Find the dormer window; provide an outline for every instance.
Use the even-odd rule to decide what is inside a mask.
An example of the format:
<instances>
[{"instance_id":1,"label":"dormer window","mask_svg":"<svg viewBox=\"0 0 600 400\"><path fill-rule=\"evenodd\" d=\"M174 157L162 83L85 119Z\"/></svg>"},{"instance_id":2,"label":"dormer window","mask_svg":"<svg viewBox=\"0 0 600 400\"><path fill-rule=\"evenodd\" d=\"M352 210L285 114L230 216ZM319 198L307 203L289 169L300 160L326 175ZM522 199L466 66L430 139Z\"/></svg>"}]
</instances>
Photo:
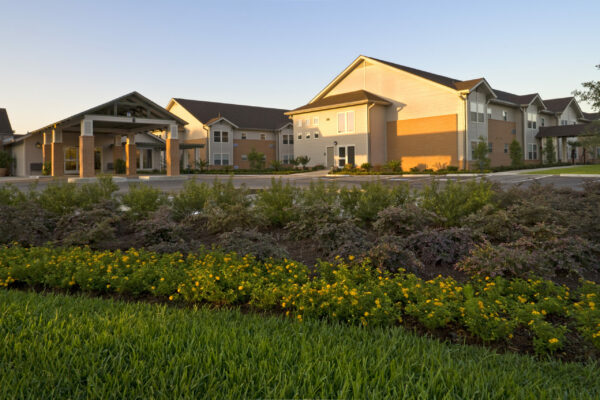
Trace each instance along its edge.
<instances>
[{"instance_id":1,"label":"dormer window","mask_svg":"<svg viewBox=\"0 0 600 400\"><path fill-rule=\"evenodd\" d=\"M537 129L537 118L536 113L527 113L527 115L528 125L527 123L528 128L533 129Z\"/></svg>"},{"instance_id":2,"label":"dormer window","mask_svg":"<svg viewBox=\"0 0 600 400\"><path fill-rule=\"evenodd\" d=\"M484 122L484 104L482 103L478 103L474 101L470 103L470 109L471 121L474 122Z\"/></svg>"}]
</instances>

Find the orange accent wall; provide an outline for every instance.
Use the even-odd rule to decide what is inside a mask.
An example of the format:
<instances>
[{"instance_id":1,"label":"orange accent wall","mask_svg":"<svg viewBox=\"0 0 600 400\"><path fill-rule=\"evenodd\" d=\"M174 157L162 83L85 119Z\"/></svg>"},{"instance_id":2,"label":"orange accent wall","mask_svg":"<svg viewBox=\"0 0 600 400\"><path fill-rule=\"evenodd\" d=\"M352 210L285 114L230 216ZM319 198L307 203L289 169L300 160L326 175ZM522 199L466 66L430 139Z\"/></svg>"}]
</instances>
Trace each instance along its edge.
<instances>
[{"instance_id":1,"label":"orange accent wall","mask_svg":"<svg viewBox=\"0 0 600 400\"><path fill-rule=\"evenodd\" d=\"M276 142L272 140L263 140L241 139L234 139L234 146L233 165L237 165L241 169L246 169L250 168L250 164L248 160L242 160L242 155L248 155L254 148L257 152L265 154L266 158L265 166L268 167L272 161L276 159Z\"/></svg>"},{"instance_id":2,"label":"orange accent wall","mask_svg":"<svg viewBox=\"0 0 600 400\"><path fill-rule=\"evenodd\" d=\"M448 166L459 166L458 155L458 143L457 114L403 120L391 121L387 122L387 160L402 160L402 168L406 171L413 167L439 169Z\"/></svg>"}]
</instances>

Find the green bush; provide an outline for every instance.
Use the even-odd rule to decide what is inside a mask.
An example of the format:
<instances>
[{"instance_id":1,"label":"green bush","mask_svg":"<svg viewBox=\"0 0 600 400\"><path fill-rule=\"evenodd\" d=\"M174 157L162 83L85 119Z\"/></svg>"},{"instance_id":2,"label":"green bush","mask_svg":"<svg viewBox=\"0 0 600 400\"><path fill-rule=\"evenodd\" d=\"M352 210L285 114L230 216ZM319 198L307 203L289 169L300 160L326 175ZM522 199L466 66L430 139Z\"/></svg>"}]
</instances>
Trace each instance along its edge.
<instances>
[{"instance_id":1,"label":"green bush","mask_svg":"<svg viewBox=\"0 0 600 400\"><path fill-rule=\"evenodd\" d=\"M114 162L114 170L116 174L125 174L126 172L126 164L125 160L121 159L116 159Z\"/></svg>"},{"instance_id":2,"label":"green bush","mask_svg":"<svg viewBox=\"0 0 600 400\"><path fill-rule=\"evenodd\" d=\"M402 164L401 160L388 160L384 165L384 170L388 172L401 173L402 171Z\"/></svg>"},{"instance_id":3,"label":"green bush","mask_svg":"<svg viewBox=\"0 0 600 400\"><path fill-rule=\"evenodd\" d=\"M376 219L378 213L387 207L400 205L406 203L411 197L410 189L407 184L397 185L390 187L383 185L380 181L363 183L360 188L355 187L351 188L342 188L339 195L342 208L348 215L356 218L365 224L369 224Z\"/></svg>"},{"instance_id":4,"label":"green bush","mask_svg":"<svg viewBox=\"0 0 600 400\"><path fill-rule=\"evenodd\" d=\"M473 180L466 182L459 182L448 181L442 189L438 181L434 180L429 186L424 187L421 193L420 206L424 209L430 211L443 218L440 222L444 223L447 226L455 226L460 225L465 217L476 212L488 204L492 204L493 196L492 185L490 182L483 180L479 182Z\"/></svg>"},{"instance_id":5,"label":"green bush","mask_svg":"<svg viewBox=\"0 0 600 400\"><path fill-rule=\"evenodd\" d=\"M187 180L184 184L182 190L173 197L173 210L175 217L179 220L194 214L200 213L204 208L211 195L211 189L208 184L204 183L199 184L194 180Z\"/></svg>"},{"instance_id":6,"label":"green bush","mask_svg":"<svg viewBox=\"0 0 600 400\"><path fill-rule=\"evenodd\" d=\"M167 199L165 194L160 190L146 184L138 184L130 184L129 191L122 196L122 203L129 208L128 212L134 216L141 217L145 217L151 212L157 210L159 206L166 203Z\"/></svg>"},{"instance_id":7,"label":"green bush","mask_svg":"<svg viewBox=\"0 0 600 400\"><path fill-rule=\"evenodd\" d=\"M298 192L297 188L293 186L288 182L284 184L281 179L272 178L270 188L260 191L257 195L255 205L255 210L266 222L269 226L282 227L288 223L295 219L296 211L294 208L294 201Z\"/></svg>"},{"instance_id":8,"label":"green bush","mask_svg":"<svg viewBox=\"0 0 600 400\"><path fill-rule=\"evenodd\" d=\"M251 169L261 170L264 168L265 164L265 156L263 153L257 152L253 147L251 151L248 155L248 159L250 166Z\"/></svg>"}]
</instances>

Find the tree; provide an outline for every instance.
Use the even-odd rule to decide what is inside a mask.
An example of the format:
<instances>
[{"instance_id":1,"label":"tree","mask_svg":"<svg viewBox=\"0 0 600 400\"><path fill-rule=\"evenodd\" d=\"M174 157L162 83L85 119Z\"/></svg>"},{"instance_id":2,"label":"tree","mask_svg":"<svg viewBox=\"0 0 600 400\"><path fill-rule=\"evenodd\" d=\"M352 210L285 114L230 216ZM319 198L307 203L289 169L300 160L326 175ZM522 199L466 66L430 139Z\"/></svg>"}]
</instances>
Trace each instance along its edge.
<instances>
[{"instance_id":1,"label":"tree","mask_svg":"<svg viewBox=\"0 0 600 400\"><path fill-rule=\"evenodd\" d=\"M552 164L556 162L556 152L553 140L551 137L547 137L545 143L544 149L543 150L545 157L547 163Z\"/></svg>"},{"instance_id":2,"label":"tree","mask_svg":"<svg viewBox=\"0 0 600 400\"><path fill-rule=\"evenodd\" d=\"M588 125L577 139L578 146L582 147L584 154L584 158L586 152L591 155L591 158L597 158L598 154L598 148L600 148L600 121L595 121ZM584 160L585 163L585 157Z\"/></svg>"},{"instance_id":3,"label":"tree","mask_svg":"<svg viewBox=\"0 0 600 400\"><path fill-rule=\"evenodd\" d=\"M259 170L264 168L265 162L265 156L263 153L257 152L253 147L251 151L248 155L248 159L250 163L250 168L253 169Z\"/></svg>"},{"instance_id":4,"label":"tree","mask_svg":"<svg viewBox=\"0 0 600 400\"><path fill-rule=\"evenodd\" d=\"M514 138L509 147L511 162L511 166L514 167L519 167L523 165L523 155L521 146L517 140L515 139Z\"/></svg>"},{"instance_id":5,"label":"tree","mask_svg":"<svg viewBox=\"0 0 600 400\"><path fill-rule=\"evenodd\" d=\"M600 81L588 81L581 84L585 90L576 90L571 93L577 97L578 101L588 102L595 111L600 111ZM600 70L600 65L596 65L596 68Z\"/></svg>"},{"instance_id":6,"label":"tree","mask_svg":"<svg viewBox=\"0 0 600 400\"><path fill-rule=\"evenodd\" d=\"M282 167L282 162L278 160L273 160L271 163L271 168L276 171L279 171Z\"/></svg>"},{"instance_id":7,"label":"tree","mask_svg":"<svg viewBox=\"0 0 600 400\"><path fill-rule=\"evenodd\" d=\"M302 165L303 169L306 169L306 165L310 162L311 158L305 155L306 156L298 156L296 159L297 162Z\"/></svg>"},{"instance_id":8,"label":"tree","mask_svg":"<svg viewBox=\"0 0 600 400\"><path fill-rule=\"evenodd\" d=\"M474 158L477 162L477 164L479 171L482 171L489 168L490 164L490 161L488 157L489 148L488 144L482 136L480 136L479 140L474 150Z\"/></svg>"},{"instance_id":9,"label":"tree","mask_svg":"<svg viewBox=\"0 0 600 400\"><path fill-rule=\"evenodd\" d=\"M195 162L195 163L197 170L198 168L200 172L202 172L206 169L208 165L208 161L206 160L200 159Z\"/></svg>"}]
</instances>

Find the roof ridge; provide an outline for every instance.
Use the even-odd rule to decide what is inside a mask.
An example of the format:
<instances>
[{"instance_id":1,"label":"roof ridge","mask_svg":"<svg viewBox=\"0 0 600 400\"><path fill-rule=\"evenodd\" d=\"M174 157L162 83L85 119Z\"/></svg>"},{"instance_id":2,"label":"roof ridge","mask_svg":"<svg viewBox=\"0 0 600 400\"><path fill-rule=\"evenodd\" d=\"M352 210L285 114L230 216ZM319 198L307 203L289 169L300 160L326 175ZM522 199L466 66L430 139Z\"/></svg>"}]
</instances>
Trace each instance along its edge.
<instances>
[{"instance_id":1,"label":"roof ridge","mask_svg":"<svg viewBox=\"0 0 600 400\"><path fill-rule=\"evenodd\" d=\"M288 111L289 110L284 108L270 107L262 106L258 106L243 104L233 103L217 102L205 100L199 100L173 97L173 100L180 101L187 101L199 103L206 103L231 106L247 107L264 109Z\"/></svg>"}]
</instances>

